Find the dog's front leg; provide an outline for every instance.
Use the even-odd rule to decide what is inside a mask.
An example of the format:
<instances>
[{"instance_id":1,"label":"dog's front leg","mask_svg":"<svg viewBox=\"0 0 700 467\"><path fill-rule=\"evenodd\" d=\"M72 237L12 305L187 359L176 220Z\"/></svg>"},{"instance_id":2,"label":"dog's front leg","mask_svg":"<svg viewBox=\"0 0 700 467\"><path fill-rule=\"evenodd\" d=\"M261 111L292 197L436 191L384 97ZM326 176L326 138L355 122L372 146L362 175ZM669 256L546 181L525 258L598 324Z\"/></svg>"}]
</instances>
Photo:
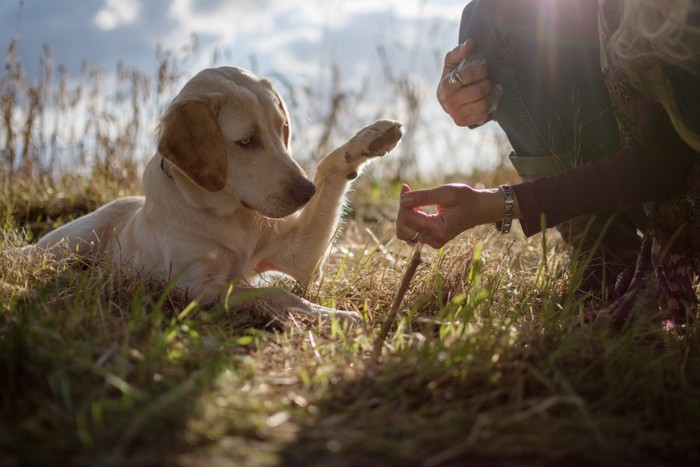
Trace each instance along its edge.
<instances>
[{"instance_id":1,"label":"dog's front leg","mask_svg":"<svg viewBox=\"0 0 700 467\"><path fill-rule=\"evenodd\" d=\"M254 287L247 285L241 279L227 278L230 273L225 272L226 264L207 258L193 263L186 267L180 266L179 273L172 278L189 299L193 299L207 305L222 303L227 311L239 313L251 312L269 317L283 317L290 313L304 315L314 318L327 318L334 317L356 321L360 321L360 316L355 312L334 309L313 303L286 290L276 287Z\"/></svg>"},{"instance_id":2,"label":"dog's front leg","mask_svg":"<svg viewBox=\"0 0 700 467\"><path fill-rule=\"evenodd\" d=\"M360 316L355 312L335 309L316 304L283 289L275 287L257 288L242 286L235 286L225 292L222 301L228 310L237 313L253 311L257 314L272 317L283 317L290 313L303 315L313 318L321 318L326 319L335 317L356 322L360 320Z\"/></svg>"},{"instance_id":3,"label":"dog's front leg","mask_svg":"<svg viewBox=\"0 0 700 467\"><path fill-rule=\"evenodd\" d=\"M402 135L401 123L390 120L380 120L360 130L345 143L328 154L319 162L314 179L317 192L294 221L287 234L281 239L287 246L279 251L277 257L272 260L279 269L303 283L307 283L328 247L336 230L340 217L345 195L350 184L358 175L362 166L371 159L383 156L397 145Z\"/></svg>"}]
</instances>

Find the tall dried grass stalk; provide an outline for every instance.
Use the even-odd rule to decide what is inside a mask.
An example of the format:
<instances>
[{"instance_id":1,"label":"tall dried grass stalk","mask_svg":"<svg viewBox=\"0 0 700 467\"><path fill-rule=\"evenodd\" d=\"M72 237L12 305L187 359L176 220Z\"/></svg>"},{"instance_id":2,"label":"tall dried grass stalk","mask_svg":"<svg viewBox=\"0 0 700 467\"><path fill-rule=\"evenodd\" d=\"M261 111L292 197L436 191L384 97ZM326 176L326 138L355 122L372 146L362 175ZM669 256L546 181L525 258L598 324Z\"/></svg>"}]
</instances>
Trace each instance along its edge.
<instances>
[{"instance_id":1,"label":"tall dried grass stalk","mask_svg":"<svg viewBox=\"0 0 700 467\"><path fill-rule=\"evenodd\" d=\"M82 62L79 78L71 79L65 67L54 65L49 45L43 47L38 76L32 79L21 63L18 52L19 39L14 39L8 48L5 67L0 78L0 111L3 127L0 136L0 173L4 177L44 177L49 180L66 171L87 174L93 174L117 181L137 177L139 166L150 154L154 128L161 109L172 97L183 79L182 66L195 49L194 44L175 52L157 50L157 74L155 79L120 62L114 75L107 78L101 68Z\"/></svg>"}]
</instances>

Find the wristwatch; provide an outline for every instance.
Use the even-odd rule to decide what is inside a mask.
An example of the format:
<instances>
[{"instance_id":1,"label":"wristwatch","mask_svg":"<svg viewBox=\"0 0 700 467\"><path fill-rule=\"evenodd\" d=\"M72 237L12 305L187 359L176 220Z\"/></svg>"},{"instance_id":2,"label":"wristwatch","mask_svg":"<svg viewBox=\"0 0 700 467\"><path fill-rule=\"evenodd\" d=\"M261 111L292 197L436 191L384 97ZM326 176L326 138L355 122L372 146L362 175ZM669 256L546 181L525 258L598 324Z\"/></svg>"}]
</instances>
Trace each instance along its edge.
<instances>
[{"instance_id":1,"label":"wristwatch","mask_svg":"<svg viewBox=\"0 0 700 467\"><path fill-rule=\"evenodd\" d=\"M510 233L513 218L514 196L512 189L509 185L504 184L499 186L499 189L503 192L504 196L504 216L502 221L496 222L496 229L502 234Z\"/></svg>"}]
</instances>

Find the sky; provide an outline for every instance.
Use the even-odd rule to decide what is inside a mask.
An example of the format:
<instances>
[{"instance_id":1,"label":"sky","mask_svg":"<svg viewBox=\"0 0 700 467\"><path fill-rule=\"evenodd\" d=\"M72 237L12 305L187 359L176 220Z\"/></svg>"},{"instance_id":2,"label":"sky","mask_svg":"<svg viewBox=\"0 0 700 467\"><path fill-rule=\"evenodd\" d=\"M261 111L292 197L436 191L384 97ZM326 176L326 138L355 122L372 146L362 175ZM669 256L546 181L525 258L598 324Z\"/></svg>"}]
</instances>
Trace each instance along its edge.
<instances>
[{"instance_id":1,"label":"sky","mask_svg":"<svg viewBox=\"0 0 700 467\"><path fill-rule=\"evenodd\" d=\"M196 51L184 64L184 74L190 76L202 68L227 64L248 68L259 74L279 77L292 85L329 87L331 65L337 67L344 87L357 91L368 83L379 99L388 99L382 92L382 79L386 79L385 63L394 77L409 77L419 88L425 114L431 128L422 125L416 130L425 140L437 131L450 133L443 144L426 149L422 164L428 167L437 163L450 162L438 153L450 151L449 146L466 138L464 156L457 164L462 168L470 164L479 166L479 159L487 164L494 157L475 147L479 135L462 135L469 130L457 129L439 107L434 96L445 53L456 45L460 15L467 0L123 0L0 0L0 45L5 51L14 40L18 40L18 51L24 67L30 74L37 73L43 44L50 45L53 62L63 64L69 76L79 76L82 62L100 67L105 75L116 73L118 61L132 68L148 72L156 68L156 49L177 51L196 43ZM380 57L380 48L385 57L384 62ZM357 111L362 116L363 109L358 106Z\"/></svg>"}]
</instances>

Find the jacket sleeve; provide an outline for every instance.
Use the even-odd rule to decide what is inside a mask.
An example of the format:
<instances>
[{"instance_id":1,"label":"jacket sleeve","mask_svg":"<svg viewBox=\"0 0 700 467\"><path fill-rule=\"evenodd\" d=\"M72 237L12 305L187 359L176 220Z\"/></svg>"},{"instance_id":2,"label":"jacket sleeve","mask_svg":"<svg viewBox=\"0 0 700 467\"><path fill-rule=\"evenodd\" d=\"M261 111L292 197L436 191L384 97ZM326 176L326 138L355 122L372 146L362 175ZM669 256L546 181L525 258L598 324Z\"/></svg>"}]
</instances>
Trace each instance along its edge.
<instances>
[{"instance_id":1,"label":"jacket sleeve","mask_svg":"<svg viewBox=\"0 0 700 467\"><path fill-rule=\"evenodd\" d=\"M641 103L631 144L607 156L559 173L514 185L513 189L519 204L521 215L520 223L527 237L541 231L541 219L544 214L546 227L552 227L579 215L599 213L653 200L661 200L683 189L693 164L700 156L679 137L665 111L659 103L647 100Z\"/></svg>"}]
</instances>

